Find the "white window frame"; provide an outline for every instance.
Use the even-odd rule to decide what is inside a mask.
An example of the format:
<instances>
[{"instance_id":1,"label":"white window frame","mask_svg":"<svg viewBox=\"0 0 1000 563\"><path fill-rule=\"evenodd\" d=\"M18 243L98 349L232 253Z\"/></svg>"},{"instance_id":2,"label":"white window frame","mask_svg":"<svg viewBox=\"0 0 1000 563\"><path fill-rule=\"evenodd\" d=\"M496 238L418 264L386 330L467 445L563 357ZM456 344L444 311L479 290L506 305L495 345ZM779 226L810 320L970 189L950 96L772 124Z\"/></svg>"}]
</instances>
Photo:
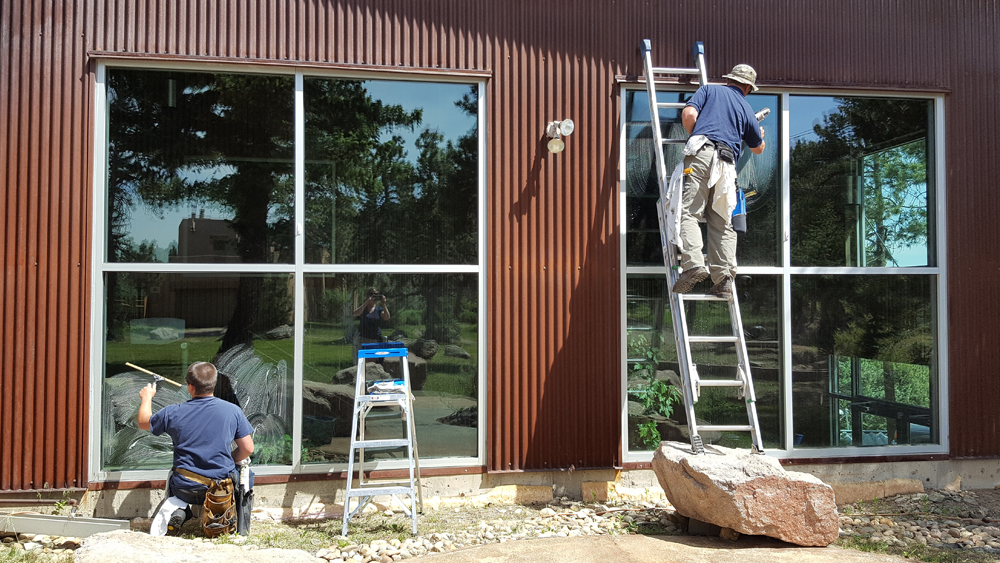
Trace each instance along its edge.
<instances>
[{"instance_id":1,"label":"white window frame","mask_svg":"<svg viewBox=\"0 0 1000 563\"><path fill-rule=\"evenodd\" d=\"M765 454L780 459L828 459L832 462L845 458L947 454L950 446L949 406L947 274L945 132L944 94L806 89L779 91L762 88L759 93L779 96L781 111L780 129L781 151L781 200L788 203L790 196L789 104L791 96L803 95L884 98L925 99L934 103L933 141L934 175L934 214L936 239L927 243L935 246L936 266L907 268L869 267L793 267L790 262L790 207L782 205L781 226L780 266L766 267L740 267L741 274L778 276L781 281L781 375L782 391L781 420L783 449L769 450ZM794 440L792 392L791 276L800 274L929 275L934 278L936 336L937 411L939 426L939 444L904 446L861 446L814 448L793 447ZM620 407L623 458L626 463L646 463L652 460L653 452L628 450L627 371L627 281L629 275L655 274L666 277L665 267L627 266L627 183L626 92L644 89L641 85L622 84L620 88L619 186L620 302L620 364L621 368ZM664 84L660 89L664 91L694 91L688 88Z\"/></svg>"},{"instance_id":2,"label":"white window frame","mask_svg":"<svg viewBox=\"0 0 1000 563\"><path fill-rule=\"evenodd\" d=\"M95 73L94 100L94 131L91 269L89 403L88 478L90 482L150 480L166 479L167 469L106 471L101 468L102 402L104 371L105 293L104 274L114 272L219 273L219 264L126 264L107 261L104 228L106 219L108 118L107 74L108 68L130 68L154 71L162 70L294 76L295 259L294 264L238 264L226 269L227 273L266 273L293 274L295 281L294 313L296 317L293 368L292 465L254 466L257 475L326 474L345 472L348 463L311 463L303 465L301 460L303 360L304 274L325 273L445 274L464 273L477 274L478 324L477 340L481 358L477 365L478 391L477 456L440 458L421 460L422 468L483 466L486 458L486 385L487 354L486 259L486 156L487 140L486 121L486 78L424 72L411 74L396 72L330 70L314 67L274 66L202 63L182 63L124 59L98 60ZM315 78L410 81L467 84L476 84L478 97L478 174L477 261L467 265L425 265L305 264L304 219L305 124L304 95L304 77ZM390 470L408 468L407 460L373 461L372 470Z\"/></svg>"}]
</instances>

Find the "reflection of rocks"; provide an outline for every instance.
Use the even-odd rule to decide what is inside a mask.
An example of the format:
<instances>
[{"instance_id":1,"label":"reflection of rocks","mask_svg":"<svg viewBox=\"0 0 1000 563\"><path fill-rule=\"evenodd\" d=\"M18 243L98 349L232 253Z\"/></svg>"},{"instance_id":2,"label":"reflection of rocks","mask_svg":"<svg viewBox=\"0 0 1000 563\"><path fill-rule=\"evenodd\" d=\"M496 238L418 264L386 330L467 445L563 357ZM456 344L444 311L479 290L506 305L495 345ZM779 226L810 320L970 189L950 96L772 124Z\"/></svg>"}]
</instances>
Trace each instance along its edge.
<instances>
[{"instance_id":1,"label":"reflection of rocks","mask_svg":"<svg viewBox=\"0 0 1000 563\"><path fill-rule=\"evenodd\" d=\"M382 364L374 362L368 362L365 369L367 380L403 379L400 357L384 358ZM411 390L422 390L428 376L428 366L425 360L410 353L407 359L409 367ZM355 384L357 367L353 366L339 371L334 375L332 383L345 384L353 386Z\"/></svg>"},{"instance_id":2,"label":"reflection of rocks","mask_svg":"<svg viewBox=\"0 0 1000 563\"><path fill-rule=\"evenodd\" d=\"M314 444L320 440L319 434L326 434L328 439L336 435L346 435L350 433L353 411L354 389L353 385L347 385L329 384L305 380L303 384L303 411L304 423L303 434L304 438L309 437ZM308 430L304 426L312 426Z\"/></svg>"},{"instance_id":3,"label":"reflection of rocks","mask_svg":"<svg viewBox=\"0 0 1000 563\"><path fill-rule=\"evenodd\" d=\"M270 330L265 333L265 338L268 340L274 340L289 339L293 337L293 329L287 325L281 325Z\"/></svg>"},{"instance_id":4,"label":"reflection of rocks","mask_svg":"<svg viewBox=\"0 0 1000 563\"><path fill-rule=\"evenodd\" d=\"M447 345L443 347L445 356L455 357L463 359L470 359L471 355L465 350L459 346L455 345Z\"/></svg>"},{"instance_id":5,"label":"reflection of rocks","mask_svg":"<svg viewBox=\"0 0 1000 563\"><path fill-rule=\"evenodd\" d=\"M353 388L356 382L356 377L357 367L353 366L336 372L332 380L332 383L349 385ZM383 364L379 364L375 362L368 362L365 369L366 373L366 379L371 380L383 380L392 378L388 372L384 369Z\"/></svg>"},{"instance_id":6,"label":"reflection of rocks","mask_svg":"<svg viewBox=\"0 0 1000 563\"><path fill-rule=\"evenodd\" d=\"M657 424L657 431L660 433L661 441L690 442L688 425L684 422L683 424L671 419L665 419L661 417L654 417ZM713 444L719 441L722 437L722 433L717 431L700 431L699 434L705 444ZM703 420L698 420L699 427L709 424ZM675 405L675 410L683 410L683 404Z\"/></svg>"},{"instance_id":7,"label":"reflection of rocks","mask_svg":"<svg viewBox=\"0 0 1000 563\"><path fill-rule=\"evenodd\" d=\"M409 352L426 360L432 359L440 350L440 347L436 341L432 340L418 339L409 346Z\"/></svg>"},{"instance_id":8,"label":"reflection of rocks","mask_svg":"<svg viewBox=\"0 0 1000 563\"><path fill-rule=\"evenodd\" d=\"M473 428L477 427L478 419L478 410L476 406L461 408L457 411L449 415L437 419L437 421L446 424L457 426L461 426Z\"/></svg>"},{"instance_id":9,"label":"reflection of rocks","mask_svg":"<svg viewBox=\"0 0 1000 563\"><path fill-rule=\"evenodd\" d=\"M172 341L177 340L181 337L179 331L173 328L167 327L160 327L149 331L149 340L166 341Z\"/></svg>"}]
</instances>

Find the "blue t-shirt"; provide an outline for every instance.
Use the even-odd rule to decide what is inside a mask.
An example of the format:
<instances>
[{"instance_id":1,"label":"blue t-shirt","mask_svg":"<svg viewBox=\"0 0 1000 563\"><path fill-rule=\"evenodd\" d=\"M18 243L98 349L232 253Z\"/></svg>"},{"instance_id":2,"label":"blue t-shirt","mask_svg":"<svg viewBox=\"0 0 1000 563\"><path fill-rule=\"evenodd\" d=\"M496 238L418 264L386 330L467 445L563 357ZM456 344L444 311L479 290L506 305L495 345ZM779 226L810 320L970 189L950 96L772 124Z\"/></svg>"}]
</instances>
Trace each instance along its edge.
<instances>
[{"instance_id":1,"label":"blue t-shirt","mask_svg":"<svg viewBox=\"0 0 1000 563\"><path fill-rule=\"evenodd\" d=\"M372 310L366 314L364 313L359 316L360 320L360 333L362 337L370 339L377 339L381 340L382 336L381 327L382 320L381 316L383 309L381 305L375 305Z\"/></svg>"},{"instance_id":2,"label":"blue t-shirt","mask_svg":"<svg viewBox=\"0 0 1000 563\"><path fill-rule=\"evenodd\" d=\"M704 135L713 142L720 142L732 149L738 161L742 148L742 142L746 142L747 146L753 148L760 146L763 141L754 112L738 88L728 85L708 85L698 89L686 105L694 107L699 113L692 135Z\"/></svg>"},{"instance_id":3,"label":"blue t-shirt","mask_svg":"<svg viewBox=\"0 0 1000 563\"><path fill-rule=\"evenodd\" d=\"M225 478L236 467L230 452L231 441L251 434L253 429L242 410L233 404L213 396L193 398L186 402L167 406L155 413L150 419L151 431L155 436L166 432L172 439L174 447L173 467L186 469L213 480Z\"/></svg>"}]
</instances>

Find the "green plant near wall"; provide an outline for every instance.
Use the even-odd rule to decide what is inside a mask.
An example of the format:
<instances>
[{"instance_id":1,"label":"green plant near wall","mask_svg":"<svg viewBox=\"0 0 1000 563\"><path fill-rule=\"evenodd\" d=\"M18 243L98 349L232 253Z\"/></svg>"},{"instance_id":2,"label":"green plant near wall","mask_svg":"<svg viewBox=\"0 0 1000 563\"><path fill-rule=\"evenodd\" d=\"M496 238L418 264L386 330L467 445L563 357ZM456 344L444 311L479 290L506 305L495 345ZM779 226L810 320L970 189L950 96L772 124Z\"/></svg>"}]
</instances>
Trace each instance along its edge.
<instances>
[{"instance_id":1,"label":"green plant near wall","mask_svg":"<svg viewBox=\"0 0 1000 563\"><path fill-rule=\"evenodd\" d=\"M632 363L631 370L633 374L647 380L642 388L633 393L641 402L646 412L665 418L672 416L674 405L682 398L679 390L669 382L657 378L657 369L664 356L658 347L652 345L646 336L638 335L629 340L629 356L639 360ZM659 445L661 437L654 420L648 420L638 425L637 429L639 433L640 440L647 449L656 449Z\"/></svg>"}]
</instances>

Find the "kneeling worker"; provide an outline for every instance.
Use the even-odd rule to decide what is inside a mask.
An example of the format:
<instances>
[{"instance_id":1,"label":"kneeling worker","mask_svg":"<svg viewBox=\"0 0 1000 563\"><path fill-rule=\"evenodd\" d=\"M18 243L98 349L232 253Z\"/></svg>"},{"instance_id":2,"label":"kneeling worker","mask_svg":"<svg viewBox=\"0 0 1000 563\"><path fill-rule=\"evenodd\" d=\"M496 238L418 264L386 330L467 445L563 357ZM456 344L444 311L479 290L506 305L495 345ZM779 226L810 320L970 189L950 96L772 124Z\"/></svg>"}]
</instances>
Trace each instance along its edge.
<instances>
[{"instance_id":1,"label":"kneeling worker","mask_svg":"<svg viewBox=\"0 0 1000 563\"><path fill-rule=\"evenodd\" d=\"M157 509L150 531L152 535L178 534L181 526L191 515L190 504L202 505L207 487L178 474L178 469L189 471L211 480L222 480L235 470L237 464L255 451L252 436L253 429L242 410L233 404L213 396L217 378L217 368L210 362L196 362L189 367L185 378L191 398L186 402L167 406L152 415L152 399L156 392L155 385L151 383L139 391L141 402L138 414L138 427L158 435L165 432L171 437L174 447L173 468L168 477L167 496ZM230 453L230 444L234 439L237 447Z\"/></svg>"}]
</instances>

